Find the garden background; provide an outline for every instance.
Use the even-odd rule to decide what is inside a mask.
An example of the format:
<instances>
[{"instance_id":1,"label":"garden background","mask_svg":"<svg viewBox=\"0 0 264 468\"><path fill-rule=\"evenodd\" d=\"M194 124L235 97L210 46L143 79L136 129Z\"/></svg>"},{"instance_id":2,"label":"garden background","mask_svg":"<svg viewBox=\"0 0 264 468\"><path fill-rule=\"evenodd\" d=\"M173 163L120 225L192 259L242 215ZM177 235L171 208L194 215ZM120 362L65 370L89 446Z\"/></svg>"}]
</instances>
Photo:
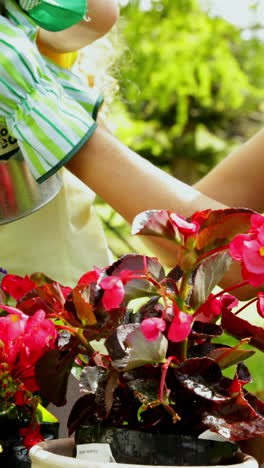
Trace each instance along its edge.
<instances>
[{"instance_id":1,"label":"garden background","mask_svg":"<svg viewBox=\"0 0 264 468\"><path fill-rule=\"evenodd\" d=\"M262 0L252 3L248 0L199 0L119 0L121 8L121 18L118 28L112 35L113 44L118 44L114 55L118 55L111 71L118 81L119 89L112 102L110 119L113 124L113 130L121 141L153 163L181 180L191 184L205 174L225 156L263 126L264 96L264 4ZM97 210L104 224L110 247L115 257L131 252L147 252L139 239L131 236L129 225L103 201L97 198L96 204ZM264 374L262 367L263 354L258 352L246 362L253 374L258 378L247 387L264 398ZM254 306L246 315L250 314L254 322L263 320L256 314ZM234 21L236 25L228 21L223 16ZM222 16L216 15L219 10Z\"/></svg>"}]
</instances>

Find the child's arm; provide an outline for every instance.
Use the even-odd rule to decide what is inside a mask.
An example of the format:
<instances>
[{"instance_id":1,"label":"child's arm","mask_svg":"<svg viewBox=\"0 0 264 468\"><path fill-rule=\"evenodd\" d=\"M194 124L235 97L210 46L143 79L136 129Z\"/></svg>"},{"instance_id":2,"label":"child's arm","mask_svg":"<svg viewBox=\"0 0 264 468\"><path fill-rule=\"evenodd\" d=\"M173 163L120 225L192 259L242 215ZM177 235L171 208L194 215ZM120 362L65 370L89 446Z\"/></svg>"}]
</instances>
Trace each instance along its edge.
<instances>
[{"instance_id":1,"label":"child's arm","mask_svg":"<svg viewBox=\"0 0 264 468\"><path fill-rule=\"evenodd\" d=\"M119 10L117 0L88 0L88 15L90 19L88 22L84 20L77 24L65 30L57 32L53 32L40 29L38 39L44 47L47 47L54 51L63 53L78 50L106 34L110 30L117 20L119 15Z\"/></svg>"}]
</instances>

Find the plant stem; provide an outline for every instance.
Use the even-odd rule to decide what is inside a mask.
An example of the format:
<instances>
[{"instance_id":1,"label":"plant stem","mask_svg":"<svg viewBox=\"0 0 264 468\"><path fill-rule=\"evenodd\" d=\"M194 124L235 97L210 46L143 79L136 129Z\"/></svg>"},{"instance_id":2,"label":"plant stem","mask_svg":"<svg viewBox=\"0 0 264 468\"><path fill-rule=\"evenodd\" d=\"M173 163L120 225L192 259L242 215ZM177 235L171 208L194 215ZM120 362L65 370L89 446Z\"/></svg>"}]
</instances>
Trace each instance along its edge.
<instances>
[{"instance_id":1,"label":"plant stem","mask_svg":"<svg viewBox=\"0 0 264 468\"><path fill-rule=\"evenodd\" d=\"M169 366L173 360L179 363L179 359L174 356L169 356L166 361L162 366L162 370L160 383L158 396L158 400L162 402L163 400L164 402L164 390L166 378Z\"/></svg>"},{"instance_id":2,"label":"plant stem","mask_svg":"<svg viewBox=\"0 0 264 468\"><path fill-rule=\"evenodd\" d=\"M259 299L257 298L253 298L253 299L244 305L237 311L233 314L236 315L240 314L239 313L245 309L250 305Z\"/></svg>"},{"instance_id":3,"label":"plant stem","mask_svg":"<svg viewBox=\"0 0 264 468\"><path fill-rule=\"evenodd\" d=\"M188 340L186 339L181 342L180 343L181 347L180 348L180 360L183 361L187 359L188 342Z\"/></svg>"},{"instance_id":4,"label":"plant stem","mask_svg":"<svg viewBox=\"0 0 264 468\"><path fill-rule=\"evenodd\" d=\"M180 288L179 294L180 292L180 297L185 300L187 297L189 289L189 285L188 282L191 275L191 272L185 272L183 276L182 276Z\"/></svg>"},{"instance_id":5,"label":"plant stem","mask_svg":"<svg viewBox=\"0 0 264 468\"><path fill-rule=\"evenodd\" d=\"M229 248L229 244L225 245L209 251L199 257L196 261L195 265L198 266L200 262L206 258L211 256L216 253L220 252Z\"/></svg>"},{"instance_id":6,"label":"plant stem","mask_svg":"<svg viewBox=\"0 0 264 468\"><path fill-rule=\"evenodd\" d=\"M88 356L92 356L95 352L94 348L91 345L84 336L83 334L83 330L82 329L78 329L78 331L76 335L79 340L83 345L85 348L87 352Z\"/></svg>"}]
</instances>

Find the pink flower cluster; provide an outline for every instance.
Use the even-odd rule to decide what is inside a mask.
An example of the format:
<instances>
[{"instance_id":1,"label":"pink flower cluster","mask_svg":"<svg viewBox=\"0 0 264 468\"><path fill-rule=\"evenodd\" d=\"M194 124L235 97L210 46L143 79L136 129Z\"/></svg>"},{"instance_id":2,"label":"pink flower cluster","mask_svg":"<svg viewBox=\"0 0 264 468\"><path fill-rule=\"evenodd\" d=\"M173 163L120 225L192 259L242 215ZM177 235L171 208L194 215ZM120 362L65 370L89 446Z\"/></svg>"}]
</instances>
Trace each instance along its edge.
<instances>
[{"instance_id":1,"label":"pink flower cluster","mask_svg":"<svg viewBox=\"0 0 264 468\"><path fill-rule=\"evenodd\" d=\"M195 313L195 319L199 321L209 323L215 321L219 315L223 313L224 310L232 310L232 308L238 306L239 302L234 296L227 294L222 295L216 298L214 294L210 294L205 302L199 307Z\"/></svg>"},{"instance_id":2,"label":"pink flower cluster","mask_svg":"<svg viewBox=\"0 0 264 468\"><path fill-rule=\"evenodd\" d=\"M104 269L99 269L95 267L95 269L87 273L80 278L78 284L88 285L99 280L98 285L105 291L102 298L102 302L104 307L107 311L119 307L123 300L125 295L125 291L124 287L126 283L135 277L135 272L128 270L122 270L119 276L111 275L113 276L107 276L100 280L100 276L104 271Z\"/></svg>"},{"instance_id":3,"label":"pink flower cluster","mask_svg":"<svg viewBox=\"0 0 264 468\"><path fill-rule=\"evenodd\" d=\"M141 323L141 330L145 338L149 341L155 341L160 335L160 333L166 330L167 326L164 316L173 317L168 327L168 339L173 342L179 342L185 340L189 335L191 331L191 327L193 322L193 317L190 315L182 311L174 303L173 306L169 306L168 309L164 310L162 317L155 317L144 319Z\"/></svg>"},{"instance_id":4,"label":"pink flower cluster","mask_svg":"<svg viewBox=\"0 0 264 468\"><path fill-rule=\"evenodd\" d=\"M55 326L51 320L45 318L45 312L41 310L37 311L33 316L29 317L19 310L5 305L1 305L1 309L7 311L8 315L0 318L0 362L8 366L8 370L15 381L22 382L27 390L34 392L39 390L35 375L35 367L36 363L39 359L47 350L55 347L55 343L57 336L57 332Z\"/></svg>"},{"instance_id":5,"label":"pink flower cluster","mask_svg":"<svg viewBox=\"0 0 264 468\"><path fill-rule=\"evenodd\" d=\"M247 234L239 234L230 242L230 255L235 260L241 262L242 277L249 282L252 286L257 287L264 283L264 217L258 214L253 214L251 217L251 227Z\"/></svg>"}]
</instances>

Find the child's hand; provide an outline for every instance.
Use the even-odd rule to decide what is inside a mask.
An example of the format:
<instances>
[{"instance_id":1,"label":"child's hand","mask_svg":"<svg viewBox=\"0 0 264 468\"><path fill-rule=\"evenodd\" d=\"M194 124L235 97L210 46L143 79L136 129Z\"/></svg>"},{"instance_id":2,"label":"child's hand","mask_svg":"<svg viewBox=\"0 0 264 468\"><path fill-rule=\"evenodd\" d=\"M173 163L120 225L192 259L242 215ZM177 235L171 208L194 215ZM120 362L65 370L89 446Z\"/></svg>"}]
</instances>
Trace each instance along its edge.
<instances>
[{"instance_id":1,"label":"child's hand","mask_svg":"<svg viewBox=\"0 0 264 468\"><path fill-rule=\"evenodd\" d=\"M1 64L2 70L0 81L0 117L5 118L10 131L18 141L24 156L28 163L36 179L41 182L51 175L67 162L92 134L96 127L94 120L78 103L67 95L51 73L46 67L44 62L35 45L30 41L22 30L12 25L7 19L0 17Z\"/></svg>"}]
</instances>

